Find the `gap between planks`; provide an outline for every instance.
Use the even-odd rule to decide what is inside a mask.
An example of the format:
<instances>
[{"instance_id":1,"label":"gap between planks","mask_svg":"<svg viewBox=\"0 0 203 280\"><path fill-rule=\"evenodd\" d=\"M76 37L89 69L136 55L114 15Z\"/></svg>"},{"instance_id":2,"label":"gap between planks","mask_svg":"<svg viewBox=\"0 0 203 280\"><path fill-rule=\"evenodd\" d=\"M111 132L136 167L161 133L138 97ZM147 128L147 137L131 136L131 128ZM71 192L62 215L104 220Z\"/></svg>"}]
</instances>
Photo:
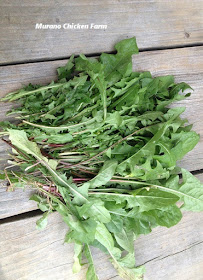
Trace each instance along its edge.
<instances>
[{"instance_id":1,"label":"gap between planks","mask_svg":"<svg viewBox=\"0 0 203 280\"><path fill-rule=\"evenodd\" d=\"M176 45L171 45L163 47L140 48L139 51L139 53L166 50L180 49L184 48L199 47L203 46L203 43L199 42L201 43L188 44ZM61 60L67 60L72 56L63 56L59 57L43 59L38 59L19 61L15 61L7 63L0 63L0 67L8 66L12 66L31 63L50 62ZM98 57L103 53L101 52L99 53L91 53L83 54L87 57ZM114 54L116 53L115 49L114 51L107 51L104 53L110 54ZM74 56L76 57L75 58L79 57L79 54L78 54Z\"/></svg>"},{"instance_id":2,"label":"gap between planks","mask_svg":"<svg viewBox=\"0 0 203 280\"><path fill-rule=\"evenodd\" d=\"M86 0L70 1L58 0L40 1L16 0L15 5L11 4L9 0L4 0L1 5L0 13L1 25L0 33L1 43L0 51L1 63L8 63L32 60L42 60L52 58L67 57L74 53L100 53L104 51L112 51L114 44L123 39L136 36L139 48L142 49L156 49L173 45L175 46L186 45L196 45L202 43L202 29L201 31L202 18L201 14L202 8L202 0L196 0L191 1L187 0L177 0L173 1L163 0L144 1L134 0L129 1L121 0ZM62 28L58 30L40 29L35 29L36 23L62 25L67 22L72 23L87 24L91 25L91 23L97 24L108 25L107 29L83 29L65 30Z\"/></svg>"}]
</instances>

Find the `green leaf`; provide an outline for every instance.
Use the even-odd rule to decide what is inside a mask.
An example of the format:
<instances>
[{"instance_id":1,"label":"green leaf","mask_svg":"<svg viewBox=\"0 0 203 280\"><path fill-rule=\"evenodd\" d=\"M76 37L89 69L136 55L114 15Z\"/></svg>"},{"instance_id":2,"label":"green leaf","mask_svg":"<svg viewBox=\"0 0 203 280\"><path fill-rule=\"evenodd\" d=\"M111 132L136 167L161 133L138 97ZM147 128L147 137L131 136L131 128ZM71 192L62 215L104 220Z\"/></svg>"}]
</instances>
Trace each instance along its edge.
<instances>
[{"instance_id":1,"label":"green leaf","mask_svg":"<svg viewBox=\"0 0 203 280\"><path fill-rule=\"evenodd\" d=\"M120 126L122 122L122 118L119 113L120 112L115 111L117 112L112 113L108 114L110 113L107 114L106 123L110 124L116 128Z\"/></svg>"},{"instance_id":2,"label":"green leaf","mask_svg":"<svg viewBox=\"0 0 203 280\"><path fill-rule=\"evenodd\" d=\"M173 133L171 137L170 142L168 143L159 142L158 145L163 149L164 155L159 156L159 155L154 156L154 158L160 160L158 161L166 164L170 167L175 166L177 160L181 160L184 156L186 154L194 148L199 141L200 137L197 133L193 131L187 132L182 131L179 133ZM174 146L173 148L170 143L171 142L172 142Z\"/></svg>"},{"instance_id":3,"label":"green leaf","mask_svg":"<svg viewBox=\"0 0 203 280\"><path fill-rule=\"evenodd\" d=\"M100 198L103 200L116 201L116 203L121 203L125 201L127 202L127 208L132 208L138 206L140 207L140 211L148 211L154 209L161 209L166 206L169 205L175 204L179 199L180 198L176 195L171 193L167 193L164 191L153 189L145 190L147 189L145 189L139 190L139 193L132 192L132 194L112 193L106 193L102 192L96 193L91 192L90 195L92 197Z\"/></svg>"},{"instance_id":4,"label":"green leaf","mask_svg":"<svg viewBox=\"0 0 203 280\"><path fill-rule=\"evenodd\" d=\"M106 161L102 167L97 175L92 179L86 183L84 184L88 185L88 188L97 188L101 186L106 184L111 179L114 174L115 170L117 166L117 161L113 160L108 160L110 161Z\"/></svg>"},{"instance_id":5,"label":"green leaf","mask_svg":"<svg viewBox=\"0 0 203 280\"><path fill-rule=\"evenodd\" d=\"M143 212L137 214L132 217L125 219L125 226L128 231L132 231L135 235L136 237L142 234L148 234L150 233L152 229L151 228L155 221L154 217L151 218L151 216L147 216L147 219L146 217L147 213L149 213L154 210L152 210L147 212ZM150 217L151 219L148 218ZM146 213L146 215L144 214Z\"/></svg>"},{"instance_id":6,"label":"green leaf","mask_svg":"<svg viewBox=\"0 0 203 280\"><path fill-rule=\"evenodd\" d=\"M131 176L136 176L136 167L142 157L146 157L151 155L154 154L155 147L157 142L164 134L169 125L169 123L166 123L162 125L161 129L159 129L157 133L148 141L146 145L133 155L118 165L117 170L118 173L122 173L126 168L128 166L130 167L131 171Z\"/></svg>"},{"instance_id":7,"label":"green leaf","mask_svg":"<svg viewBox=\"0 0 203 280\"><path fill-rule=\"evenodd\" d=\"M29 141L27 137L26 132L21 130L8 129L9 134L9 138L14 146L15 146L28 154L29 154L35 157L40 160L44 160L44 161L48 162L48 159L42 155L40 150L36 143Z\"/></svg>"},{"instance_id":8,"label":"green leaf","mask_svg":"<svg viewBox=\"0 0 203 280\"><path fill-rule=\"evenodd\" d=\"M48 204L47 199L37 194L33 194L29 199L30 200L36 201L39 209L44 212L48 211L50 209L50 205Z\"/></svg>"},{"instance_id":9,"label":"green leaf","mask_svg":"<svg viewBox=\"0 0 203 280\"><path fill-rule=\"evenodd\" d=\"M185 210L194 211L203 211L203 186L199 180L188 171L184 169L182 169L183 181L180 185L179 182L179 176L174 176L172 177L167 181L165 191L170 191L180 197L180 200L184 202L183 206L181 208Z\"/></svg>"},{"instance_id":10,"label":"green leaf","mask_svg":"<svg viewBox=\"0 0 203 280\"><path fill-rule=\"evenodd\" d=\"M100 56L100 60L105 67L104 70L105 78L111 83L109 84L113 84L117 81L123 76L131 74L132 70L132 55L138 53L138 49L135 37L128 39L126 39L121 41L115 45L115 49L117 50L117 54L115 55L108 54L104 53Z\"/></svg>"},{"instance_id":11,"label":"green leaf","mask_svg":"<svg viewBox=\"0 0 203 280\"><path fill-rule=\"evenodd\" d=\"M78 273L81 269L81 262L83 247L83 245L75 243L74 248L74 255L73 260L74 258L74 263L72 268L72 272L74 273Z\"/></svg>"},{"instance_id":12,"label":"green leaf","mask_svg":"<svg viewBox=\"0 0 203 280\"><path fill-rule=\"evenodd\" d=\"M177 224L181 219L182 218L182 214L179 208L175 205L170 205L172 206L168 206L168 207L161 210L155 209L157 210L152 210L147 213L149 213L153 216L154 216L158 225L168 227L168 228L173 226Z\"/></svg>"},{"instance_id":13,"label":"green leaf","mask_svg":"<svg viewBox=\"0 0 203 280\"><path fill-rule=\"evenodd\" d=\"M136 39L137 38L133 37L131 38L122 40L115 45L115 49L117 50L117 54L120 55L126 56L129 55L137 54L139 51L137 46Z\"/></svg>"},{"instance_id":14,"label":"green leaf","mask_svg":"<svg viewBox=\"0 0 203 280\"><path fill-rule=\"evenodd\" d=\"M58 74L58 78L59 80L65 78L69 79L72 72L72 69L74 65L73 63L74 57L74 55L72 55L65 66L59 67L57 70Z\"/></svg>"},{"instance_id":15,"label":"green leaf","mask_svg":"<svg viewBox=\"0 0 203 280\"><path fill-rule=\"evenodd\" d=\"M117 242L121 247L129 252L134 252L133 237L133 233L132 231L128 231L127 228L124 227L122 216L117 215L115 214L111 214L111 221L107 224L106 225L107 229L112 233L114 233L114 236ZM123 214L127 216L127 213Z\"/></svg>"},{"instance_id":16,"label":"green leaf","mask_svg":"<svg viewBox=\"0 0 203 280\"><path fill-rule=\"evenodd\" d=\"M112 233L118 233L122 231L123 227L123 220L120 215L118 215L114 214L114 212L115 211L115 213L117 213L116 210L115 210L109 212L113 213L112 215L111 213L111 220L110 222L106 224L107 229ZM123 215L127 215L125 209L123 214L122 212ZM121 210L120 206L120 204L118 209ZM108 202L109 204L109 201Z\"/></svg>"},{"instance_id":17,"label":"green leaf","mask_svg":"<svg viewBox=\"0 0 203 280\"><path fill-rule=\"evenodd\" d=\"M98 224L96 233L95 237L102 245L106 247L110 254L112 258L111 261L114 266L117 270L120 276L127 280L131 279L133 280L137 280L142 279L143 269L143 267L136 268L132 267L134 266L134 255L130 254L123 258L121 258L120 250L114 246L113 238L104 225L100 223L101 224Z\"/></svg>"},{"instance_id":18,"label":"green leaf","mask_svg":"<svg viewBox=\"0 0 203 280\"><path fill-rule=\"evenodd\" d=\"M0 180L5 180L6 179L6 175L4 173L0 173Z\"/></svg>"},{"instance_id":19,"label":"green leaf","mask_svg":"<svg viewBox=\"0 0 203 280\"><path fill-rule=\"evenodd\" d=\"M42 230L46 227L47 223L47 219L49 212L45 212L42 217L38 220L37 219L36 226L36 227L38 230Z\"/></svg>"},{"instance_id":20,"label":"green leaf","mask_svg":"<svg viewBox=\"0 0 203 280\"><path fill-rule=\"evenodd\" d=\"M95 267L93 261L93 259L89 245L85 244L84 247L84 252L89 264L88 269L86 275L86 280L99 280L99 279L96 273Z\"/></svg>"},{"instance_id":21,"label":"green leaf","mask_svg":"<svg viewBox=\"0 0 203 280\"><path fill-rule=\"evenodd\" d=\"M72 244L73 240L74 242L83 244L84 243L90 244L94 241L95 237L95 234L97 225L95 221L91 219L86 220L82 221L77 220L75 217L68 215L70 216L63 216L63 218L64 220L71 229L69 231L66 235L65 240L65 242L69 243L70 241Z\"/></svg>"},{"instance_id":22,"label":"green leaf","mask_svg":"<svg viewBox=\"0 0 203 280\"><path fill-rule=\"evenodd\" d=\"M184 132L182 131L181 133L177 133L173 135L172 136L172 141L176 141L176 146L170 151L175 155L176 159L177 160L181 160L185 154L186 154L194 148L199 141L200 137L197 133L193 131L189 132Z\"/></svg>"},{"instance_id":23,"label":"green leaf","mask_svg":"<svg viewBox=\"0 0 203 280\"><path fill-rule=\"evenodd\" d=\"M86 217L92 218L97 221L100 221L104 223L108 223L111 219L111 217L108 210L104 207L104 203L103 201L98 199L93 199L95 200L89 200L89 203L83 204L81 207L77 206L76 207L80 217L83 217L88 218Z\"/></svg>"},{"instance_id":24,"label":"green leaf","mask_svg":"<svg viewBox=\"0 0 203 280\"><path fill-rule=\"evenodd\" d=\"M136 216L136 219L140 222L147 224L164 226L169 228L175 225L181 220L182 216L182 214L179 208L175 205L170 205L172 206L168 206L160 210L160 209L151 210L147 212L138 213Z\"/></svg>"},{"instance_id":25,"label":"green leaf","mask_svg":"<svg viewBox=\"0 0 203 280\"><path fill-rule=\"evenodd\" d=\"M95 235L95 239L99 241L103 246L107 248L107 250L112 251L114 250L114 243L113 239L111 235L103 223L97 223L96 233ZM118 249L118 254L120 254L119 250Z\"/></svg>"},{"instance_id":26,"label":"green leaf","mask_svg":"<svg viewBox=\"0 0 203 280\"><path fill-rule=\"evenodd\" d=\"M16 92L14 92L11 94L6 95L6 97L2 98L1 101L14 101L26 96L31 95L45 91L50 89L63 87L64 85L64 83L60 83L56 84L51 83L50 85L39 88L32 90L26 90L22 89Z\"/></svg>"},{"instance_id":27,"label":"green leaf","mask_svg":"<svg viewBox=\"0 0 203 280\"><path fill-rule=\"evenodd\" d=\"M41 202L42 198L43 199L40 195L36 194L32 194L29 199L30 200L32 200L38 202L38 203Z\"/></svg>"},{"instance_id":28,"label":"green leaf","mask_svg":"<svg viewBox=\"0 0 203 280\"><path fill-rule=\"evenodd\" d=\"M143 274L145 271L144 267L143 266L137 267L133 267L132 262L133 258L134 259L134 255L129 253L128 255L121 259L119 261L114 258L112 258L111 262L117 271L119 275L122 279L129 280L142 280L143 278ZM134 260L133 262L134 265Z\"/></svg>"},{"instance_id":29,"label":"green leaf","mask_svg":"<svg viewBox=\"0 0 203 280\"><path fill-rule=\"evenodd\" d=\"M62 144L72 141L73 138L71 134L67 133L65 134L61 134L51 135L47 137L48 141L46 142L51 143L57 143Z\"/></svg>"},{"instance_id":30,"label":"green leaf","mask_svg":"<svg viewBox=\"0 0 203 280\"><path fill-rule=\"evenodd\" d=\"M96 60L94 59L89 59L84 56L85 55L79 55L81 56L76 59L76 69L80 71L82 70L87 72L90 76L94 82L94 83L98 89L100 94L104 112L104 119L106 119L107 109L107 105L106 86L107 86L104 77L103 65Z\"/></svg>"},{"instance_id":31,"label":"green leaf","mask_svg":"<svg viewBox=\"0 0 203 280\"><path fill-rule=\"evenodd\" d=\"M119 232L118 233L114 233L114 236L117 242L122 248L130 253L133 253L134 251L134 242L133 244L134 238L133 233L132 231L128 231L124 228L121 228L123 229Z\"/></svg>"}]
</instances>

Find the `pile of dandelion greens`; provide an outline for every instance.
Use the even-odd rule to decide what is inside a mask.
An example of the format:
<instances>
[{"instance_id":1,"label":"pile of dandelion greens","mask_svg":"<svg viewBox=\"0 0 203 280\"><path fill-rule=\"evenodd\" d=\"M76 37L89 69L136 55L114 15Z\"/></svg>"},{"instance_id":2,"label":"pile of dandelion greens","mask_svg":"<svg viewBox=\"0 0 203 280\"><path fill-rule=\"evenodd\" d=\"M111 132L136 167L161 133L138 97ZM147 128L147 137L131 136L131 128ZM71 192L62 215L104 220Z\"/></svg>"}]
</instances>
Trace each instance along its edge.
<instances>
[{"instance_id":1,"label":"pile of dandelion greens","mask_svg":"<svg viewBox=\"0 0 203 280\"><path fill-rule=\"evenodd\" d=\"M73 273L80 271L85 256L89 264L86 275L87 280L98 280L91 252L91 246L97 247L108 254L113 265L123 279L142 279L144 268L135 266L134 249L134 241L140 234L148 234L156 226L171 227L178 223L182 218L181 210L199 211L203 210L203 188L200 183L192 174L176 165L177 161L182 159L185 154L192 150L199 140L199 135L192 130L186 119L181 119L180 115L185 109L181 107L169 108L171 103L185 98L190 95L183 92L191 87L185 83L175 83L173 76L152 77L151 72L132 72L132 55L138 53L136 38L130 38L115 44L116 54L102 53L100 57L95 59L81 55L77 58L71 57L65 66L58 68L58 81L45 86L31 85L6 95L1 101L8 102L17 101L17 105L7 115L14 115L18 124L6 121L0 123L2 140L12 147L8 168L0 174L0 179L7 179L12 188L25 187L30 186L38 191L30 198L37 202L39 209L45 213L37 222L37 228L42 229L47 225L47 216L54 211L58 211L69 228L64 242L75 242ZM181 207L176 204L181 200Z\"/></svg>"}]
</instances>

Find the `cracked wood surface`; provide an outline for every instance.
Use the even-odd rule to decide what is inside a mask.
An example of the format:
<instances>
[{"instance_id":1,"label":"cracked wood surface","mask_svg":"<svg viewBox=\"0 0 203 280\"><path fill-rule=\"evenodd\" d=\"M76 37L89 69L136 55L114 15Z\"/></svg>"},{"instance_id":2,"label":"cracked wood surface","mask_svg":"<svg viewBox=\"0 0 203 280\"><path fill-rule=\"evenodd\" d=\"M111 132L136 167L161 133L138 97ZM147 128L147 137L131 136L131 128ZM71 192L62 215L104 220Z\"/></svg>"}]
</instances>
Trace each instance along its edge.
<instances>
[{"instance_id":1,"label":"cracked wood surface","mask_svg":"<svg viewBox=\"0 0 203 280\"><path fill-rule=\"evenodd\" d=\"M1 26L0 33L1 42L0 51L0 63L6 63L21 62L37 60L62 58L70 56L73 52L80 53L93 54L102 52L112 51L115 43L122 39L134 36L136 36L139 48L161 48L170 46L191 45L200 44L202 41L202 18L201 14L203 6L201 0L177 0L179 1L157 0L144 1L136 0L95 0L86 0L70 1L56 0L45 1L15 0L14 2L7 0L1 2L0 17ZM55 30L35 30L36 23L56 25L62 25L65 23L86 24L108 25L108 29L84 29L64 30L63 28Z\"/></svg>"},{"instance_id":2,"label":"cracked wood surface","mask_svg":"<svg viewBox=\"0 0 203 280\"><path fill-rule=\"evenodd\" d=\"M49 216L47 229L38 232L35 228L35 222L40 216L23 219L2 224L0 228L0 247L2 248L0 252L0 280L64 280L68 279L77 280L82 280L85 278L86 266L83 266L80 274L72 274L71 270L73 263L73 244L63 244L64 237L67 231L67 227L57 212ZM169 229L161 227L154 229L150 235L144 236L140 236L135 242L135 250L136 262L138 266L144 264L146 265L146 273L143 280L201 280L203 273L203 234L202 230L203 222L203 213L194 213L184 212L183 218L179 224ZM117 280L121 279L108 261L108 257L97 249L92 248L94 261L98 275L100 280L108 280L112 279Z\"/></svg>"},{"instance_id":3,"label":"cracked wood surface","mask_svg":"<svg viewBox=\"0 0 203 280\"><path fill-rule=\"evenodd\" d=\"M190 48L186 48L170 50L155 51L143 52L133 57L134 70L142 71L146 70L150 70L153 75L161 75L174 74L176 82L186 81L193 87L194 91L191 96L183 101L179 102L180 106L186 106L186 110L183 116L188 118L190 123L194 123L194 130L200 133L201 139L193 151L187 154L180 164L183 167L189 170L194 170L203 169L203 141L202 137L203 133L202 121L203 117L203 112L201 106L203 99L202 91L203 89L202 83L203 73L203 47L192 47ZM36 84L45 84L56 79L56 68L65 64L67 60L56 61L24 64L12 66L8 66L0 67L0 85L1 83L0 98L10 91L15 90L30 82ZM29 196L29 190L22 194L20 194L20 190L15 191L17 192L7 194L3 188L0 188L0 195L1 206L0 211L0 218L3 218L33 210L34 206L33 202L27 200ZM0 170L5 166L8 152L8 146L1 141L0 144ZM4 116L9 107L8 103L1 105L0 117L3 119L11 119ZM171 59L173 56L173 62Z\"/></svg>"}]
</instances>

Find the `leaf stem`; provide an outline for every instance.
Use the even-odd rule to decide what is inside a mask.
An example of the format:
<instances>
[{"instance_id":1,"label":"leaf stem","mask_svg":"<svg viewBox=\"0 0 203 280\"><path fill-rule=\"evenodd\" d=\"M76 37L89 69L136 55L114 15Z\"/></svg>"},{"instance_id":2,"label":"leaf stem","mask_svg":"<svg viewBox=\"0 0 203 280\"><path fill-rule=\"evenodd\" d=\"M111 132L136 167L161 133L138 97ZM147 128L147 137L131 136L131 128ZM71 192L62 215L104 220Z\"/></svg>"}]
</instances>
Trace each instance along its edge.
<instances>
[{"instance_id":1,"label":"leaf stem","mask_svg":"<svg viewBox=\"0 0 203 280\"><path fill-rule=\"evenodd\" d=\"M5 101L9 100L10 101L14 101L22 97L32 94L43 91L53 88L55 88L60 87L66 85L63 83L57 83L59 84L50 85L42 87L39 88L34 90L22 92L22 93L18 91L16 91L5 96L4 98L0 99L0 101ZM16 93L16 97L15 95Z\"/></svg>"},{"instance_id":2,"label":"leaf stem","mask_svg":"<svg viewBox=\"0 0 203 280\"><path fill-rule=\"evenodd\" d=\"M54 127L42 125L37 124L33 123L23 120L23 123L25 123L32 126L42 128L49 129L64 130L68 129L73 127L82 126L86 124L94 121L94 119L89 119L91 120L85 121L85 122L72 125L66 126L60 126Z\"/></svg>"}]
</instances>

